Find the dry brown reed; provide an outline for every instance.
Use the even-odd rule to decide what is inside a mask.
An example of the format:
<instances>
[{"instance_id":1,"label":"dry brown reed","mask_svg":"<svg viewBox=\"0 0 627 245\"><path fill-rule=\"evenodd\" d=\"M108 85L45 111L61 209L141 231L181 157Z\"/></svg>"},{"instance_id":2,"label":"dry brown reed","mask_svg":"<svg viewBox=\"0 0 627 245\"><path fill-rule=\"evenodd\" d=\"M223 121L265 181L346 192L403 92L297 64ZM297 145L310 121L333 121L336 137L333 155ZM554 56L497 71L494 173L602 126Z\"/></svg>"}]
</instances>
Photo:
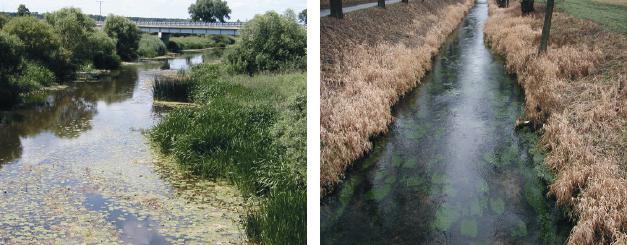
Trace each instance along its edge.
<instances>
[{"instance_id":1,"label":"dry brown reed","mask_svg":"<svg viewBox=\"0 0 627 245\"><path fill-rule=\"evenodd\" d=\"M555 197L559 205L566 208L576 223L569 237L569 244L627 244L627 159L625 153L627 146L627 88L625 82L627 71L625 64L627 56L627 37L604 31L595 23L575 18L560 12L554 13L551 33L550 48L547 55L536 55L542 26L543 6L537 6L535 15L523 17L518 5L503 9L497 8L495 3L490 2L490 17L485 27L486 41L495 51L505 57L508 71L517 74L519 82L525 91L526 103L526 115L544 130L541 143L549 150L546 163L556 174L556 180L549 187L549 194Z\"/></svg>"},{"instance_id":2,"label":"dry brown reed","mask_svg":"<svg viewBox=\"0 0 627 245\"><path fill-rule=\"evenodd\" d=\"M432 58L446 38L457 26L474 2L473 0L445 0L421 2L411 0L409 4L393 4L384 9L374 8L347 14L344 19L326 18L321 19L321 171L321 188L324 196L341 180L344 172L350 164L371 149L370 137L388 131L388 126L392 121L391 108L401 96L415 87L431 65Z\"/></svg>"}]
</instances>

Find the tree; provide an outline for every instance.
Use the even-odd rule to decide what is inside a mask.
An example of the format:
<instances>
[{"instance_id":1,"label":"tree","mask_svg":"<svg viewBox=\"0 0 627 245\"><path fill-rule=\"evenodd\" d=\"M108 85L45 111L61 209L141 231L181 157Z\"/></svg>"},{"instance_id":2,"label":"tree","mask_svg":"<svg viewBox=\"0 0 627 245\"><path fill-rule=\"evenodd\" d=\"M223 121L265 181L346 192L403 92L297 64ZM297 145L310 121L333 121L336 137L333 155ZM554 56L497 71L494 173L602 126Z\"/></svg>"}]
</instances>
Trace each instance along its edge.
<instances>
[{"instance_id":1,"label":"tree","mask_svg":"<svg viewBox=\"0 0 627 245\"><path fill-rule=\"evenodd\" d=\"M130 61L137 59L137 51L141 34L139 29L136 24L124 17L112 15L110 15L106 18L103 30L108 36L115 40L116 44L116 48L117 54L123 59L121 60Z\"/></svg>"},{"instance_id":2,"label":"tree","mask_svg":"<svg viewBox=\"0 0 627 245\"><path fill-rule=\"evenodd\" d=\"M378 0L378 7L385 8L385 0Z\"/></svg>"},{"instance_id":3,"label":"tree","mask_svg":"<svg viewBox=\"0 0 627 245\"><path fill-rule=\"evenodd\" d=\"M542 31L540 44L539 49L539 53L546 53L546 52L548 45L550 33L552 14L554 6L554 0L547 0L545 14L544 22Z\"/></svg>"},{"instance_id":4,"label":"tree","mask_svg":"<svg viewBox=\"0 0 627 245\"><path fill-rule=\"evenodd\" d=\"M188 11L191 16L192 20L196 21L211 22L211 23L219 21L221 22L225 22L225 19L230 19L230 16L231 10L228 6L226 1L216 0L196 0L196 4L191 4Z\"/></svg>"},{"instance_id":5,"label":"tree","mask_svg":"<svg viewBox=\"0 0 627 245\"><path fill-rule=\"evenodd\" d=\"M305 24L307 24L307 10L305 9L301 11L298 15L298 17L299 21Z\"/></svg>"},{"instance_id":6,"label":"tree","mask_svg":"<svg viewBox=\"0 0 627 245\"><path fill-rule=\"evenodd\" d=\"M340 19L344 18L343 17L343 13L342 0L329 0L330 2L330 16Z\"/></svg>"},{"instance_id":7,"label":"tree","mask_svg":"<svg viewBox=\"0 0 627 245\"><path fill-rule=\"evenodd\" d=\"M88 43L92 50L92 61L95 68L100 69L111 69L119 67L120 63L120 57L116 53L116 44L114 40L110 38L107 34L102 31L95 31L90 35Z\"/></svg>"},{"instance_id":8,"label":"tree","mask_svg":"<svg viewBox=\"0 0 627 245\"><path fill-rule=\"evenodd\" d=\"M24 4L20 4L18 7L17 14L17 16L26 16L30 15L30 11L29 10Z\"/></svg>"},{"instance_id":9,"label":"tree","mask_svg":"<svg viewBox=\"0 0 627 245\"><path fill-rule=\"evenodd\" d=\"M47 23L39 20L31 16L24 17L17 17L13 18L4 26L3 31L16 36L21 40L24 45L24 49L25 57L32 60L37 61L48 67L49 69L53 70L58 77L63 77L72 73L69 61L70 56L68 52L61 47L61 37L55 32L53 27Z\"/></svg>"},{"instance_id":10,"label":"tree","mask_svg":"<svg viewBox=\"0 0 627 245\"><path fill-rule=\"evenodd\" d=\"M306 31L294 20L289 17L280 15L275 12L271 11L263 15L257 15L241 29L241 40L239 46L236 46L232 53L227 55L227 61L236 72L244 72L250 75L260 71L275 71L301 69L306 69Z\"/></svg>"},{"instance_id":11,"label":"tree","mask_svg":"<svg viewBox=\"0 0 627 245\"><path fill-rule=\"evenodd\" d=\"M80 9L76 8L64 8L45 15L45 20L54 27L56 32L60 34L62 47L70 52L72 59L72 64L77 66L90 61L93 53L92 48L89 44L89 39L93 32L96 25L95 21L82 13Z\"/></svg>"},{"instance_id":12,"label":"tree","mask_svg":"<svg viewBox=\"0 0 627 245\"><path fill-rule=\"evenodd\" d=\"M0 28L1 30L3 26L8 22L10 18L7 16L3 14L0 14Z\"/></svg>"},{"instance_id":13,"label":"tree","mask_svg":"<svg viewBox=\"0 0 627 245\"><path fill-rule=\"evenodd\" d=\"M533 12L534 10L534 0L522 0L521 3L521 10L523 14L527 14Z\"/></svg>"}]
</instances>

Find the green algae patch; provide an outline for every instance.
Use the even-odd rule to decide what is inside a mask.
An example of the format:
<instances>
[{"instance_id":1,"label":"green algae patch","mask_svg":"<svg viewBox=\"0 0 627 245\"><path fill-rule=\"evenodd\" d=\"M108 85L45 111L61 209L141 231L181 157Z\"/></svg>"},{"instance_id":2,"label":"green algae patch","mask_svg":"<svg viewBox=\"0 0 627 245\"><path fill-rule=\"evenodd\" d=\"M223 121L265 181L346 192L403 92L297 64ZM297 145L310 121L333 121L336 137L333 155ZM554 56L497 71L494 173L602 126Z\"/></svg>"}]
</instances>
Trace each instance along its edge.
<instances>
[{"instance_id":1,"label":"green algae patch","mask_svg":"<svg viewBox=\"0 0 627 245\"><path fill-rule=\"evenodd\" d=\"M435 220L433 224L436 229L443 231L448 231L452 225L454 223L459 219L460 215L459 211L455 208L450 206L451 205L444 204L436 211Z\"/></svg>"},{"instance_id":2,"label":"green algae patch","mask_svg":"<svg viewBox=\"0 0 627 245\"><path fill-rule=\"evenodd\" d=\"M522 220L518 220L511 231L510 234L512 237L519 238L527 236L528 232L527 229L527 225Z\"/></svg>"},{"instance_id":3,"label":"green algae patch","mask_svg":"<svg viewBox=\"0 0 627 245\"><path fill-rule=\"evenodd\" d=\"M505 210L505 204L502 198L490 198L490 207L493 212L499 215L503 214Z\"/></svg>"},{"instance_id":4,"label":"green algae patch","mask_svg":"<svg viewBox=\"0 0 627 245\"><path fill-rule=\"evenodd\" d=\"M477 236L478 232L478 228L476 220L472 219L465 219L464 221L463 219L460 225L460 233L465 236L474 238Z\"/></svg>"},{"instance_id":5,"label":"green algae patch","mask_svg":"<svg viewBox=\"0 0 627 245\"><path fill-rule=\"evenodd\" d=\"M434 184L439 184L439 185L447 183L447 178L446 174L440 173L434 173L431 177L431 182Z\"/></svg>"},{"instance_id":6,"label":"green algae patch","mask_svg":"<svg viewBox=\"0 0 627 245\"><path fill-rule=\"evenodd\" d=\"M403 160L399 153L395 152L392 153L391 161L392 165L398 168L400 168L403 164Z\"/></svg>"},{"instance_id":7,"label":"green algae patch","mask_svg":"<svg viewBox=\"0 0 627 245\"><path fill-rule=\"evenodd\" d=\"M373 200L380 201L384 199L392 190L393 185L391 184L381 184L383 185L374 186L368 193L369 198Z\"/></svg>"}]
</instances>

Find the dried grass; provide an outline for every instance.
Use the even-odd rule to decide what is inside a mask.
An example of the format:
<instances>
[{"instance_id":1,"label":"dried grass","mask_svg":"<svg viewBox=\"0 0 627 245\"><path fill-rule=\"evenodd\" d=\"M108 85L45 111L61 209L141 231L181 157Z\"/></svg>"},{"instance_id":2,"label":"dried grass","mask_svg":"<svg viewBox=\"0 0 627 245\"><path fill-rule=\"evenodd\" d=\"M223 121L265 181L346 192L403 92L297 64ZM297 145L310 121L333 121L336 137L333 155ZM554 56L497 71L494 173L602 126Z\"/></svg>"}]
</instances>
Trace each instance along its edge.
<instances>
[{"instance_id":1,"label":"dried grass","mask_svg":"<svg viewBox=\"0 0 627 245\"><path fill-rule=\"evenodd\" d=\"M627 147L627 88L625 84L627 49L627 38L618 34L608 33L592 22L574 18L560 12L554 13L551 34L550 48L547 55L536 55L542 24L542 7L538 6L536 15L522 17L518 5L505 9L499 9L491 1L490 6L490 18L485 27L486 41L498 53L505 57L508 71L517 74L519 82L525 90L527 115L538 126L542 125L544 130L541 143L550 151L545 162L556 174L557 178L549 187L549 195L555 196L559 205L565 206L576 223L569 237L569 244L627 243L627 159L624 152Z\"/></svg>"},{"instance_id":2,"label":"dried grass","mask_svg":"<svg viewBox=\"0 0 627 245\"><path fill-rule=\"evenodd\" d=\"M329 192L341 179L346 168L354 161L371 149L370 137L388 131L388 126L392 121L391 108L401 96L416 86L422 77L431 66L432 57L437 53L440 46L461 21L467 11L473 4L474 0L445 0L424 2L412 1L408 4L393 4L384 9L374 8L347 14L344 19L321 18L321 156L321 186L323 195Z\"/></svg>"}]
</instances>

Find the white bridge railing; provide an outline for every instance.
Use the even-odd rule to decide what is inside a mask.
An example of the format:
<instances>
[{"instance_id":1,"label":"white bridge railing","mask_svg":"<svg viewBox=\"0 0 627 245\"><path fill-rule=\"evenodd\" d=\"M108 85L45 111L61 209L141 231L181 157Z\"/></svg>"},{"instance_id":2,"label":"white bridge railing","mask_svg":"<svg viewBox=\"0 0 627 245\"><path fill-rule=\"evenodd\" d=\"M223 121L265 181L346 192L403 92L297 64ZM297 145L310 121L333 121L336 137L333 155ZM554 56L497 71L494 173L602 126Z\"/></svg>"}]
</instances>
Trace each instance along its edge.
<instances>
[{"instance_id":1,"label":"white bridge railing","mask_svg":"<svg viewBox=\"0 0 627 245\"><path fill-rule=\"evenodd\" d=\"M144 26L167 27L214 27L221 28L219 27L232 28L241 28L247 22L228 22L222 23L218 22L214 23L196 22L189 21L187 22L181 21L171 22L149 21L132 21L139 26ZM104 25L104 21L96 21L97 25L100 26Z\"/></svg>"}]
</instances>

